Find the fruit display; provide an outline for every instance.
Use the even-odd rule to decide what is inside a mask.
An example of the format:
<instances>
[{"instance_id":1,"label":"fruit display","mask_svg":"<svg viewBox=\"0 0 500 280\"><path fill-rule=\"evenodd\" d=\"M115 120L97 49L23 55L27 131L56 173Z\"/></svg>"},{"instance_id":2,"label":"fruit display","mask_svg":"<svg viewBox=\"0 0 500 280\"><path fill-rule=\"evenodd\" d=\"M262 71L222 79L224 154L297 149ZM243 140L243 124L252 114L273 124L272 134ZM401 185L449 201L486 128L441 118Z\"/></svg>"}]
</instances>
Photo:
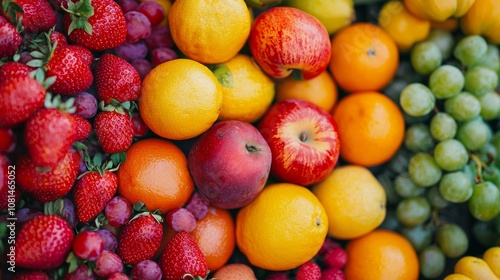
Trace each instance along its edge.
<instances>
[{"instance_id":1,"label":"fruit display","mask_svg":"<svg viewBox=\"0 0 500 280\"><path fill-rule=\"evenodd\" d=\"M0 279L12 280L33 279L110 279L155 280L166 279L261 280L499 280L500 272L500 1L494 0L104 0L0 0Z\"/></svg>"}]
</instances>

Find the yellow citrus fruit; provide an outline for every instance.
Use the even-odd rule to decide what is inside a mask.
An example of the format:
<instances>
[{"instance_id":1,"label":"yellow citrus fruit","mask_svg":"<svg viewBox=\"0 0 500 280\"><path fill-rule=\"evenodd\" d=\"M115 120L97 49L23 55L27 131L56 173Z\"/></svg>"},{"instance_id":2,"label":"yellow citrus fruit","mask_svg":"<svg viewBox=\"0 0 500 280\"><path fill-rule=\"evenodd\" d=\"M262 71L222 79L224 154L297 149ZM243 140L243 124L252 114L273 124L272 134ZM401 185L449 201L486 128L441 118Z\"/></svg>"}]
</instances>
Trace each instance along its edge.
<instances>
[{"instance_id":1,"label":"yellow citrus fruit","mask_svg":"<svg viewBox=\"0 0 500 280\"><path fill-rule=\"evenodd\" d=\"M279 101L287 99L300 99L308 101L318 106L328 112L330 112L334 106L338 98L338 93L337 86L332 76L328 71L324 71L319 75L311 79L305 80L297 80L290 76L276 83L276 100Z\"/></svg>"},{"instance_id":2,"label":"yellow citrus fruit","mask_svg":"<svg viewBox=\"0 0 500 280\"><path fill-rule=\"evenodd\" d=\"M158 65L144 78L138 102L140 115L146 124L153 132L162 137L175 140L182 140L195 137L206 131L218 118L222 102L222 87L212 72L205 66L193 60L187 59L175 59Z\"/></svg>"},{"instance_id":3,"label":"yellow citrus fruit","mask_svg":"<svg viewBox=\"0 0 500 280\"><path fill-rule=\"evenodd\" d=\"M244 45L249 35L251 27L251 16L244 0L220 0L216 1L196 0L176 0L170 9L168 16L169 25L172 37L176 45L184 55L190 58L205 64L212 64L225 62L237 54Z\"/></svg>"},{"instance_id":4,"label":"yellow citrus fruit","mask_svg":"<svg viewBox=\"0 0 500 280\"><path fill-rule=\"evenodd\" d=\"M386 194L384 189L377 179L367 168L353 165L348 165L335 168L326 179L317 184L312 187L313 192L324 206L329 220L329 226L328 235L334 238L341 239L353 239L372 231L382 223L386 214Z\"/></svg>"},{"instance_id":5,"label":"yellow citrus fruit","mask_svg":"<svg viewBox=\"0 0 500 280\"><path fill-rule=\"evenodd\" d=\"M310 190L298 185L287 183L275 183L265 187L255 200L241 209L237 215L236 222L236 239L238 247L245 255L252 265L269 270L289 270L297 267L314 257L322 246L328 230L328 219L323 206Z\"/></svg>"},{"instance_id":6,"label":"yellow citrus fruit","mask_svg":"<svg viewBox=\"0 0 500 280\"><path fill-rule=\"evenodd\" d=\"M213 72L217 75L223 75L223 97L222 106L219 117L220 120L237 120L251 123L259 119L267 110L270 106L275 96L275 87L273 82L253 61L248 55L238 54L225 63L215 67L221 67Z\"/></svg>"}]
</instances>

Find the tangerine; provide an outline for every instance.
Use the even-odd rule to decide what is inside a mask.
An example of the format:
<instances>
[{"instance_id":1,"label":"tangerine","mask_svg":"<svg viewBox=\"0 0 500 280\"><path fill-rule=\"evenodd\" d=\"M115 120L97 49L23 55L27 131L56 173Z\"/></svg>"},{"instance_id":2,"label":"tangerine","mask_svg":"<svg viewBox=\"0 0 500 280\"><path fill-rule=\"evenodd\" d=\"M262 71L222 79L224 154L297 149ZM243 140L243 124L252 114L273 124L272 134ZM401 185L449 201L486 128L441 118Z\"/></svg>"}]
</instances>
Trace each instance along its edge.
<instances>
[{"instance_id":1,"label":"tangerine","mask_svg":"<svg viewBox=\"0 0 500 280\"><path fill-rule=\"evenodd\" d=\"M241 263L233 263L231 264L227 264L222 267L215 272L212 279L217 280L255 280L257 279L251 267L245 264Z\"/></svg>"}]
</instances>

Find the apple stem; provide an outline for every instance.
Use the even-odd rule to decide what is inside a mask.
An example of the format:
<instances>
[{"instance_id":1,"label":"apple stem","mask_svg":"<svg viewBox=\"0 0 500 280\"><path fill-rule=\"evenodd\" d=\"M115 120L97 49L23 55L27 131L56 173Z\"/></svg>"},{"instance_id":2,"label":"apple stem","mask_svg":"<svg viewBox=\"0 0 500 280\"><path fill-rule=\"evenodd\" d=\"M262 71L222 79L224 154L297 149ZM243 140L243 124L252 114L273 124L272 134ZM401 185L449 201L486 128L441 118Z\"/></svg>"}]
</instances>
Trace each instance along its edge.
<instances>
[{"instance_id":1,"label":"apple stem","mask_svg":"<svg viewBox=\"0 0 500 280\"><path fill-rule=\"evenodd\" d=\"M256 146L254 145L245 145L246 150L251 153L254 152L261 150Z\"/></svg>"},{"instance_id":2,"label":"apple stem","mask_svg":"<svg viewBox=\"0 0 500 280\"><path fill-rule=\"evenodd\" d=\"M308 138L307 135L307 133L305 132L301 132L299 136L299 140L302 142L306 142Z\"/></svg>"}]
</instances>

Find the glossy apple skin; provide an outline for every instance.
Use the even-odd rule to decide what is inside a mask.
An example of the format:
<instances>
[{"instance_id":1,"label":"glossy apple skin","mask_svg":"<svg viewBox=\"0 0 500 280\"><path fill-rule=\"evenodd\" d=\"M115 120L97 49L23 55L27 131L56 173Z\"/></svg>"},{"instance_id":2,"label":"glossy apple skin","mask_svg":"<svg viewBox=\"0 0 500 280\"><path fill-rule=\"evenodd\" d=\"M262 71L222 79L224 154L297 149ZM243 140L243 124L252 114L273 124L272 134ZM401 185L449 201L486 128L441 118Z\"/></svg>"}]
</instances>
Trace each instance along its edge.
<instances>
[{"instance_id":1,"label":"glossy apple skin","mask_svg":"<svg viewBox=\"0 0 500 280\"><path fill-rule=\"evenodd\" d=\"M326 69L330 60L331 52L331 42L327 31L320 21L311 15L295 8L287 7L275 7L261 13L255 20L249 36L249 44L252 55L263 71L275 78L284 78L291 74L293 69L300 70L304 79L310 79L315 77Z\"/></svg>"},{"instance_id":2,"label":"glossy apple skin","mask_svg":"<svg viewBox=\"0 0 500 280\"><path fill-rule=\"evenodd\" d=\"M201 194L214 206L225 209L233 209L243 207L252 201L262 190L270 174L271 160L271 151L267 143L255 126L245 122L230 120L216 123L195 142L188 155L188 166L196 186Z\"/></svg>"},{"instance_id":3,"label":"glossy apple skin","mask_svg":"<svg viewBox=\"0 0 500 280\"><path fill-rule=\"evenodd\" d=\"M316 105L306 101L295 99L287 99L274 104L263 117L257 127L271 148L272 156L271 174L281 180L304 186L308 186L324 179L335 167L339 159L340 143L337 125L331 115Z\"/></svg>"}]
</instances>

